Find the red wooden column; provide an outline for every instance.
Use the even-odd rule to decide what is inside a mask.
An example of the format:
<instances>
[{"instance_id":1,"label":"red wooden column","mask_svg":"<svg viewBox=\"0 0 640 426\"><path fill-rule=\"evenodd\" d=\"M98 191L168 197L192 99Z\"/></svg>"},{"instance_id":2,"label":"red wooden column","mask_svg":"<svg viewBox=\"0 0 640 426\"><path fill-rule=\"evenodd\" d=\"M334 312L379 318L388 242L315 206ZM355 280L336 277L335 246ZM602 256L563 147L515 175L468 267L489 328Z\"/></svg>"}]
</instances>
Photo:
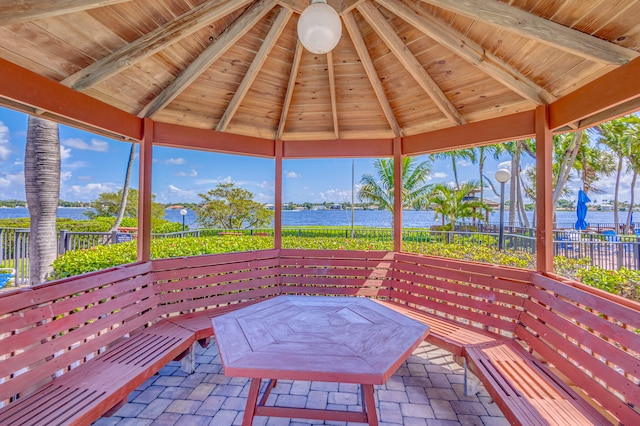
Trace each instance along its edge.
<instances>
[{"instance_id":1,"label":"red wooden column","mask_svg":"<svg viewBox=\"0 0 640 426\"><path fill-rule=\"evenodd\" d=\"M282 189L282 179L283 141L281 140L275 140L275 188L274 209L275 213L274 218L274 245L276 249L282 248Z\"/></svg>"},{"instance_id":2,"label":"red wooden column","mask_svg":"<svg viewBox=\"0 0 640 426\"><path fill-rule=\"evenodd\" d=\"M137 261L146 261L150 260L151 224L151 202L152 194L151 190L152 168L152 154L154 135L154 121L146 117L143 121L143 136L140 144L139 167L139 193L138 216L138 231L137 238L138 244Z\"/></svg>"},{"instance_id":3,"label":"red wooden column","mask_svg":"<svg viewBox=\"0 0 640 426\"><path fill-rule=\"evenodd\" d=\"M537 271L544 273L553 271L553 240L552 169L553 140L550 128L549 109L547 105L537 106L535 114L536 140L536 212L537 220L536 237Z\"/></svg>"},{"instance_id":4,"label":"red wooden column","mask_svg":"<svg viewBox=\"0 0 640 426\"><path fill-rule=\"evenodd\" d=\"M394 138L393 143L393 151L394 155L393 159L394 163L394 204L393 227L393 233L394 241L393 250L396 252L402 252L402 138Z\"/></svg>"}]
</instances>

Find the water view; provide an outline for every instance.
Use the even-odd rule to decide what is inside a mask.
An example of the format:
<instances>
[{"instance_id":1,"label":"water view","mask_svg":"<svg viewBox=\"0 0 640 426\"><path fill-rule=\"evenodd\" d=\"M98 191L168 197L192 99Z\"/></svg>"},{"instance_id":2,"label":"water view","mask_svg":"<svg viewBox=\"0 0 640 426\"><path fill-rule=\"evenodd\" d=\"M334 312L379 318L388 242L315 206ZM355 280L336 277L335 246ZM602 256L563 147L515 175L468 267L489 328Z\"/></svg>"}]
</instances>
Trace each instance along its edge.
<instances>
[{"instance_id":1,"label":"water view","mask_svg":"<svg viewBox=\"0 0 640 426\"><path fill-rule=\"evenodd\" d=\"M351 226L351 210L304 210L300 211L284 210L283 215L283 226ZM355 210L354 215L355 226L370 227L380 227L384 228L392 226L392 217L390 212L385 211ZM434 211L403 211L403 227L408 228L427 228L441 223L434 220ZM614 223L612 211L588 211L586 221L591 224L610 224ZM83 213L91 209L83 208L61 207L58 210L58 217L79 220L88 219ZM576 220L576 211L557 211L557 227L564 228L572 227ZM28 208L0 208L0 219L29 217ZM182 217L178 209L165 209L165 220L181 223ZM195 212L188 209L184 224L192 228L197 226ZM499 223L499 212L495 211L490 214L489 221ZM620 220L624 221L626 217L626 212L620 212ZM532 221L533 211L527 212L529 220ZM505 221L508 220L507 212L505 212Z\"/></svg>"}]
</instances>

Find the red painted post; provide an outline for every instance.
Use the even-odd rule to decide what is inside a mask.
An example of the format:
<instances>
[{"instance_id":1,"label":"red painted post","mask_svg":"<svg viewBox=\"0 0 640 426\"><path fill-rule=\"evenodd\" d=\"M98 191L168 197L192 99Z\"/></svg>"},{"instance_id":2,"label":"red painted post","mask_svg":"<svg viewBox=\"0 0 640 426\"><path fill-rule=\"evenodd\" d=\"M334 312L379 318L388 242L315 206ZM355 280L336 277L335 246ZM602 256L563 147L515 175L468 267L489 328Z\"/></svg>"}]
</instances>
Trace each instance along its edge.
<instances>
[{"instance_id":1,"label":"red painted post","mask_svg":"<svg viewBox=\"0 0 640 426\"><path fill-rule=\"evenodd\" d=\"M394 166L394 203L393 226L393 248L395 252L402 252L402 138L393 138Z\"/></svg>"},{"instance_id":2,"label":"red painted post","mask_svg":"<svg viewBox=\"0 0 640 426\"><path fill-rule=\"evenodd\" d=\"M146 261L150 260L151 222L151 201L152 191L151 187L152 173L152 155L154 135L154 121L146 117L143 121L143 135L140 146L139 184L138 217L138 244L137 261Z\"/></svg>"},{"instance_id":3,"label":"red painted post","mask_svg":"<svg viewBox=\"0 0 640 426\"><path fill-rule=\"evenodd\" d=\"M276 249L282 249L282 170L283 148L283 140L275 140L275 186L274 209L275 213L274 218L274 245Z\"/></svg>"},{"instance_id":4,"label":"red painted post","mask_svg":"<svg viewBox=\"0 0 640 426\"><path fill-rule=\"evenodd\" d=\"M552 169L553 140L550 128L549 108L546 104L536 108L536 213L537 220L536 239L537 270L542 273L553 272L553 240Z\"/></svg>"}]
</instances>

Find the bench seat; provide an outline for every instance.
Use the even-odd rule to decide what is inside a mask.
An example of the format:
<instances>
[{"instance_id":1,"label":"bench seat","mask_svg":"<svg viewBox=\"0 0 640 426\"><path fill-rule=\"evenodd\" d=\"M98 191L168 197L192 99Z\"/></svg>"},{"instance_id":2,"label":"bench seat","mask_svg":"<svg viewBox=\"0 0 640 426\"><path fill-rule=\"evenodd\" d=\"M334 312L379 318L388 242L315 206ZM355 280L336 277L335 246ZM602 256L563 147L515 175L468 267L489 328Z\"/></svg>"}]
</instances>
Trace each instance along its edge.
<instances>
[{"instance_id":1,"label":"bench seat","mask_svg":"<svg viewBox=\"0 0 640 426\"><path fill-rule=\"evenodd\" d=\"M514 339L486 344L465 347L465 356L470 370L480 378L490 394L507 418L520 424L545 426L550 424L559 425L601 425L610 424L609 420L604 417L557 377L547 368L526 351Z\"/></svg>"},{"instance_id":2,"label":"bench seat","mask_svg":"<svg viewBox=\"0 0 640 426\"><path fill-rule=\"evenodd\" d=\"M157 323L128 338L125 338L102 354L55 379L28 396L17 400L0 410L0 425L83 425L89 423L126 400L128 395L169 362L178 357L190 348L194 340L193 333L166 320L162 320Z\"/></svg>"},{"instance_id":3,"label":"bench seat","mask_svg":"<svg viewBox=\"0 0 640 426\"><path fill-rule=\"evenodd\" d=\"M506 340L507 338L491 332L483 330L479 328L467 325L437 315L431 314L426 311L391 301L376 300L378 303L430 327L430 331L426 341L448 351L457 356L463 356L465 347L472 345L486 344Z\"/></svg>"}]
</instances>

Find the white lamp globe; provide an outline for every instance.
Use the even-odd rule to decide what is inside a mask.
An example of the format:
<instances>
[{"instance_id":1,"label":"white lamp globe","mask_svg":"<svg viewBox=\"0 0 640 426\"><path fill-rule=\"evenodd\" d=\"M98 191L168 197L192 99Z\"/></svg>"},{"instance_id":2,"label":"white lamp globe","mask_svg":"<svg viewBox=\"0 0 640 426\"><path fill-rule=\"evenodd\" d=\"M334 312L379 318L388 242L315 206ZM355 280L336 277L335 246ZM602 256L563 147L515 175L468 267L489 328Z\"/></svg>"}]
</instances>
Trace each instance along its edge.
<instances>
[{"instance_id":1,"label":"white lamp globe","mask_svg":"<svg viewBox=\"0 0 640 426\"><path fill-rule=\"evenodd\" d=\"M495 178L498 182L503 183L505 183L511 179L511 173L509 169L503 168L499 168L495 173Z\"/></svg>"},{"instance_id":2,"label":"white lamp globe","mask_svg":"<svg viewBox=\"0 0 640 426\"><path fill-rule=\"evenodd\" d=\"M312 0L312 4L304 10L299 19L297 29L299 38L303 46L310 52L316 54L324 54L329 52L335 48L341 37L342 31L342 27L339 15L332 7L326 4L326 0Z\"/></svg>"},{"instance_id":3,"label":"white lamp globe","mask_svg":"<svg viewBox=\"0 0 640 426\"><path fill-rule=\"evenodd\" d=\"M186 209L184 209L184 208L180 210L180 214L183 216L187 215L187 213L188 213Z\"/></svg>"}]
</instances>

